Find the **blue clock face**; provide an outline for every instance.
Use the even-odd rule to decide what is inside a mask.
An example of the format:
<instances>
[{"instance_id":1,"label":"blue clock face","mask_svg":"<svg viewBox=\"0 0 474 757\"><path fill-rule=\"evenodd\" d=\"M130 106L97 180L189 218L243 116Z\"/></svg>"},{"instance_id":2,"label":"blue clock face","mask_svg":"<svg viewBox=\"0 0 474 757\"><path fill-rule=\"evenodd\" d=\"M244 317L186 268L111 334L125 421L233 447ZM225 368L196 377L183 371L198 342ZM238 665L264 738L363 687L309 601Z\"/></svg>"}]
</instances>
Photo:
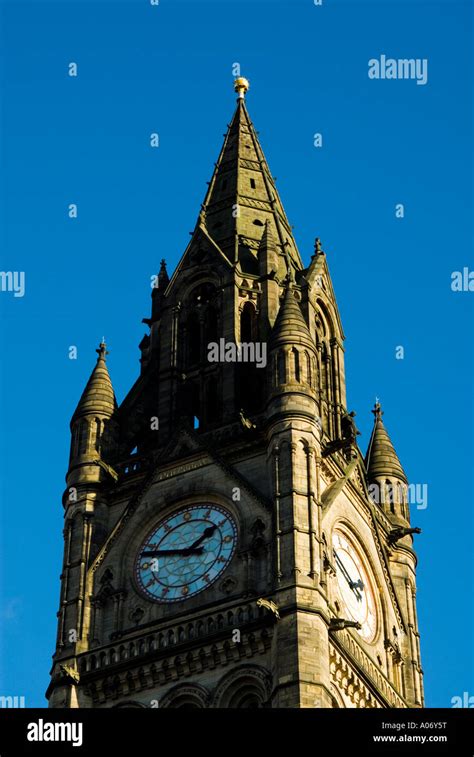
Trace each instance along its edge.
<instances>
[{"instance_id":1,"label":"blue clock face","mask_svg":"<svg viewBox=\"0 0 474 757\"><path fill-rule=\"evenodd\" d=\"M235 522L230 513L216 505L196 505L183 508L160 522L153 530L143 544L137 556L135 572L139 586L149 599L163 603L178 602L193 596L207 588L221 575L232 559L237 541L237 530Z\"/></svg>"}]
</instances>

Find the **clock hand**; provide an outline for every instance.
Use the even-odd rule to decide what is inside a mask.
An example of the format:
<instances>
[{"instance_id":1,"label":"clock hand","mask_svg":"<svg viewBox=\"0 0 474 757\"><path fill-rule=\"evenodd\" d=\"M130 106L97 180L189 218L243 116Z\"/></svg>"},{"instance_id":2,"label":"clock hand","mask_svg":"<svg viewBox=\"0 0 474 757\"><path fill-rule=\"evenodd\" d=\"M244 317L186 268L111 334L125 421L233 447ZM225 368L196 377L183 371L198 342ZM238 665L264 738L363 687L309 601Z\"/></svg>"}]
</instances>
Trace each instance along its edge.
<instances>
[{"instance_id":1,"label":"clock hand","mask_svg":"<svg viewBox=\"0 0 474 757\"><path fill-rule=\"evenodd\" d=\"M349 585L351 589L352 587L352 580L345 566L339 556L337 552L334 550L334 554L336 562Z\"/></svg>"},{"instance_id":2,"label":"clock hand","mask_svg":"<svg viewBox=\"0 0 474 757\"><path fill-rule=\"evenodd\" d=\"M179 555L186 556L194 554L202 554L204 548L197 548L177 549L161 550L157 550L142 552L140 557L155 557L162 556Z\"/></svg>"},{"instance_id":3,"label":"clock hand","mask_svg":"<svg viewBox=\"0 0 474 757\"><path fill-rule=\"evenodd\" d=\"M199 546L203 541L213 535L218 526L212 525L204 530L201 536L191 545L189 547L177 549L171 549L167 550L165 549L142 552L142 557L156 557L166 555L168 556L173 555L189 556L194 554L198 555L203 553L204 549Z\"/></svg>"},{"instance_id":4,"label":"clock hand","mask_svg":"<svg viewBox=\"0 0 474 757\"><path fill-rule=\"evenodd\" d=\"M349 585L350 588L354 593L358 601L362 601L362 597L359 591L364 589L364 585L361 579L358 579L355 583L351 577L337 553L335 549L334 551L335 559L340 569Z\"/></svg>"},{"instance_id":5,"label":"clock hand","mask_svg":"<svg viewBox=\"0 0 474 757\"><path fill-rule=\"evenodd\" d=\"M217 525L213 525L206 528L200 537L185 551L192 550L199 546L204 540L212 536L217 529Z\"/></svg>"}]
</instances>

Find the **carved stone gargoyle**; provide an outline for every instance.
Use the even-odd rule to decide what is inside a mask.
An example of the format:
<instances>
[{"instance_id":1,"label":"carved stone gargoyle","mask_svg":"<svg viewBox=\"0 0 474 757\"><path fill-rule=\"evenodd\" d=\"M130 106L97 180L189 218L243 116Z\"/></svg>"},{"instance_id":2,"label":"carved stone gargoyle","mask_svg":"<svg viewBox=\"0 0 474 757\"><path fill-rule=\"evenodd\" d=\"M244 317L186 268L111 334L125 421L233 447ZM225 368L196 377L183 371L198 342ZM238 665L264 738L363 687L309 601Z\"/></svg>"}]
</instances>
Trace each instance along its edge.
<instances>
[{"instance_id":1,"label":"carved stone gargoyle","mask_svg":"<svg viewBox=\"0 0 474 757\"><path fill-rule=\"evenodd\" d=\"M341 418L341 439L338 439L327 444L322 451L322 456L326 457L342 449L350 449L356 442L356 438L360 434L354 422L355 412L351 411L350 413L345 413Z\"/></svg>"},{"instance_id":2,"label":"carved stone gargoyle","mask_svg":"<svg viewBox=\"0 0 474 757\"><path fill-rule=\"evenodd\" d=\"M405 527L398 527L391 530L388 537L388 541L390 545L394 545L402 538L408 535L421 533L421 529L417 527L413 528Z\"/></svg>"},{"instance_id":3,"label":"carved stone gargoyle","mask_svg":"<svg viewBox=\"0 0 474 757\"><path fill-rule=\"evenodd\" d=\"M60 664L60 670L64 675L75 683L79 683L80 678L79 674L75 669L70 666L64 664Z\"/></svg>"},{"instance_id":4,"label":"carved stone gargoyle","mask_svg":"<svg viewBox=\"0 0 474 757\"><path fill-rule=\"evenodd\" d=\"M99 458L95 458L90 462L97 465L103 469L116 483L119 477L117 472L109 465Z\"/></svg>"},{"instance_id":5,"label":"carved stone gargoyle","mask_svg":"<svg viewBox=\"0 0 474 757\"><path fill-rule=\"evenodd\" d=\"M280 619L279 610L277 605L273 601L262 598L259 598L256 603L258 607L264 607L272 613L278 621Z\"/></svg>"},{"instance_id":6,"label":"carved stone gargoyle","mask_svg":"<svg viewBox=\"0 0 474 757\"><path fill-rule=\"evenodd\" d=\"M340 631L346 628L351 628L351 627L355 628L360 631L361 625L359 622L340 618L331 618L329 627L329 631Z\"/></svg>"},{"instance_id":7,"label":"carved stone gargoyle","mask_svg":"<svg viewBox=\"0 0 474 757\"><path fill-rule=\"evenodd\" d=\"M248 430L255 430L256 426L250 419L246 417L242 409L241 409L239 413L240 420L243 427L244 428Z\"/></svg>"}]
</instances>

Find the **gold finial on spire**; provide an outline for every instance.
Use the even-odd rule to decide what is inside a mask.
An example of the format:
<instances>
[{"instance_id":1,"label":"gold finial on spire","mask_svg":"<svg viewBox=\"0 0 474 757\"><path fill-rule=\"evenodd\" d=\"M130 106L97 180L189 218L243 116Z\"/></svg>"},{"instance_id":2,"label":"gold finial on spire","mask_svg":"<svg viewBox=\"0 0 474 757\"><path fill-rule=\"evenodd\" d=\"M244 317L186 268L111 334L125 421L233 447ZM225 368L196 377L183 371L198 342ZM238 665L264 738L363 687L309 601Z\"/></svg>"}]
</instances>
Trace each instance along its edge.
<instances>
[{"instance_id":1,"label":"gold finial on spire","mask_svg":"<svg viewBox=\"0 0 474 757\"><path fill-rule=\"evenodd\" d=\"M245 94L248 90L250 86L249 81L243 77L239 77L234 80L234 89L238 94L238 99L244 99Z\"/></svg>"}]
</instances>

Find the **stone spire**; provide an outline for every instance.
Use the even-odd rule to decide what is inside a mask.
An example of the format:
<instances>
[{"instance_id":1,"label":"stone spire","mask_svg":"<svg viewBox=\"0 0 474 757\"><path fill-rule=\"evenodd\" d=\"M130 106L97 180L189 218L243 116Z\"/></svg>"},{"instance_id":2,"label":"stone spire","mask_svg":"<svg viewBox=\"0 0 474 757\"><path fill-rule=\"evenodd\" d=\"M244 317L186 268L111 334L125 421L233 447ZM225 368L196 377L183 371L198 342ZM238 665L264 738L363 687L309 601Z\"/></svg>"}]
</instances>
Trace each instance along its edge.
<instances>
[{"instance_id":1,"label":"stone spire","mask_svg":"<svg viewBox=\"0 0 474 757\"><path fill-rule=\"evenodd\" d=\"M295 296L295 292L292 280L288 280L285 291L276 320L271 333L270 340L270 347L273 349L280 346L287 345L299 345L309 347L314 351L315 347L314 343L298 302Z\"/></svg>"},{"instance_id":2,"label":"stone spire","mask_svg":"<svg viewBox=\"0 0 474 757\"><path fill-rule=\"evenodd\" d=\"M72 418L71 423L73 423L80 418L85 416L98 415L102 417L111 417L117 406L117 403L106 363L106 356L108 353L103 339L96 351L98 354L98 359L80 399Z\"/></svg>"},{"instance_id":3,"label":"stone spire","mask_svg":"<svg viewBox=\"0 0 474 757\"><path fill-rule=\"evenodd\" d=\"M383 422L382 417L383 413L380 403L377 401L372 412L374 415L374 425L367 452L365 462L368 478L370 482L374 481L379 478L392 477L398 479L406 484L407 478Z\"/></svg>"},{"instance_id":4,"label":"stone spire","mask_svg":"<svg viewBox=\"0 0 474 757\"><path fill-rule=\"evenodd\" d=\"M288 256L294 269L302 269L303 265L294 239L291 227L278 194L275 183L260 145L258 137L247 110L244 96L249 86L247 80L240 78L235 81L235 88L238 93L237 106L230 124L203 203L197 227L204 224L207 232L231 262L240 261L243 268L257 258L257 251L265 226L269 223L268 233L273 235L277 246L281 271L285 272L284 255Z\"/></svg>"},{"instance_id":5,"label":"stone spire","mask_svg":"<svg viewBox=\"0 0 474 757\"><path fill-rule=\"evenodd\" d=\"M169 281L166 265L166 261L162 258L160 266L160 270L156 278L156 286L153 287L152 292L152 319L143 319L143 321L149 325L154 322L159 318L165 290L168 285Z\"/></svg>"},{"instance_id":6,"label":"stone spire","mask_svg":"<svg viewBox=\"0 0 474 757\"><path fill-rule=\"evenodd\" d=\"M305 416L313 421L319 413L315 393L316 347L295 296L294 282L290 273L287 279L285 292L269 340L270 366L270 381L271 391L267 411L268 417L297 416Z\"/></svg>"}]
</instances>

